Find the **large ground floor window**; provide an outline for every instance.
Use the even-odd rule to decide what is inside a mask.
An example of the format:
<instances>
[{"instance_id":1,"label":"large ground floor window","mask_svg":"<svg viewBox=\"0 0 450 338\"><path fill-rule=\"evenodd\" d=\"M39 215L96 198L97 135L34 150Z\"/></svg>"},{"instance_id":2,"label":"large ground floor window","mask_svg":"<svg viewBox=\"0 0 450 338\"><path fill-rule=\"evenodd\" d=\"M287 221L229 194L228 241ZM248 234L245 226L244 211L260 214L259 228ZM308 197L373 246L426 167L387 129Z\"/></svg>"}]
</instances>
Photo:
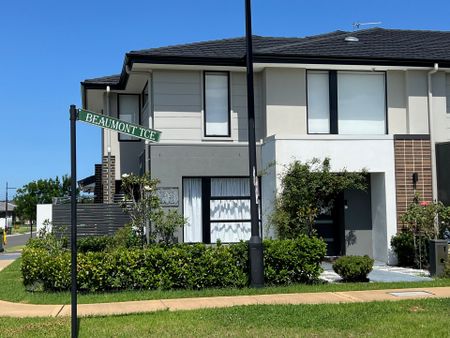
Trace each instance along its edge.
<instances>
[{"instance_id":1,"label":"large ground floor window","mask_svg":"<svg viewBox=\"0 0 450 338\"><path fill-rule=\"evenodd\" d=\"M233 177L229 178L215 177L203 177L199 178L183 178L183 210L187 223L184 228L184 242L194 242L215 243L219 240L224 243L238 242L241 240L249 240L251 235L250 192L248 178L242 177Z\"/></svg>"}]
</instances>

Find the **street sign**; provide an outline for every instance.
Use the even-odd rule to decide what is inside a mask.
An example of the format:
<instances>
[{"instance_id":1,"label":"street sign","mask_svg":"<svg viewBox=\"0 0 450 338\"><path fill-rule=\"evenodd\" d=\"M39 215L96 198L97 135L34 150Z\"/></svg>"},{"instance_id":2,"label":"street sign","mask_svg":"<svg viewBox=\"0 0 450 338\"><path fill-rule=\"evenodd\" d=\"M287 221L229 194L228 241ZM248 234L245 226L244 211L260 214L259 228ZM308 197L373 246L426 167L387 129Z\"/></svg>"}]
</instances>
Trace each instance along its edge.
<instances>
[{"instance_id":1,"label":"street sign","mask_svg":"<svg viewBox=\"0 0 450 338\"><path fill-rule=\"evenodd\" d=\"M82 109L78 109L78 120L98 126L102 128L109 129L125 134L132 136L152 142L158 142L160 138L161 132L156 130L151 129L138 125L120 120L106 115L98 114L97 113Z\"/></svg>"}]
</instances>

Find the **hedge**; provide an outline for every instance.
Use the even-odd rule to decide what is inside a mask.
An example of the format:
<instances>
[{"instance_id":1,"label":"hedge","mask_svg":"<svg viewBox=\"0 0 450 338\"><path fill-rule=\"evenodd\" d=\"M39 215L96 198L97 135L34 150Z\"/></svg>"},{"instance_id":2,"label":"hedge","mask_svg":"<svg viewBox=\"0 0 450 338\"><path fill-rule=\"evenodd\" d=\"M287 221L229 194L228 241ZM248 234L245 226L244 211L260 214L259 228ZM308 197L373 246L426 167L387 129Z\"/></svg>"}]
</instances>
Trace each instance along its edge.
<instances>
[{"instance_id":1,"label":"hedge","mask_svg":"<svg viewBox=\"0 0 450 338\"><path fill-rule=\"evenodd\" d=\"M242 242L238 244L210 246L199 244L181 244L169 247L155 245L144 249L119 249L111 251L78 253L78 286L80 291L107 291L133 289L194 289L231 287L238 288L248 286L248 243ZM322 270L320 264L326 252L325 243L320 239L303 236L293 240L265 240L264 244L265 281L267 285L283 285L300 282L310 282L317 280ZM24 284L29 290L62 291L70 289L70 254L66 249L57 253L41 248L27 247L23 250L21 267Z\"/></svg>"}]
</instances>

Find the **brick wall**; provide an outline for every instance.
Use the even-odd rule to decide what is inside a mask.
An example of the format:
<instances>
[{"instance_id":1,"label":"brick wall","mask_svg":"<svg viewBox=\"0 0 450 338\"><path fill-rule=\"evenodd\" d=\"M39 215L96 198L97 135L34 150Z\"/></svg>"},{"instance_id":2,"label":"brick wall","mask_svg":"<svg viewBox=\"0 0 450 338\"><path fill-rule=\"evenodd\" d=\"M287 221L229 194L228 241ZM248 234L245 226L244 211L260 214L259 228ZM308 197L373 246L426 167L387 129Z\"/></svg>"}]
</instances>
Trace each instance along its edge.
<instances>
[{"instance_id":1,"label":"brick wall","mask_svg":"<svg viewBox=\"0 0 450 338\"><path fill-rule=\"evenodd\" d=\"M394 141L395 153L396 197L397 201L397 213L398 229L402 229L402 225L400 218L406 210L408 205L414 200L415 193L413 185L413 173L418 173L418 180L416 186L416 192L420 195L422 200L432 202L432 182L431 159L431 149L429 137L417 136L415 139L413 135L402 136L397 134Z\"/></svg>"},{"instance_id":2,"label":"brick wall","mask_svg":"<svg viewBox=\"0 0 450 338\"><path fill-rule=\"evenodd\" d=\"M105 156L102 159L102 179L103 185L102 183L103 191L103 203L113 203L113 200L115 192L115 157L111 155L111 159L110 170L111 170L109 183L108 180L108 158L109 157ZM108 191L110 191L109 197L108 199Z\"/></svg>"},{"instance_id":3,"label":"brick wall","mask_svg":"<svg viewBox=\"0 0 450 338\"><path fill-rule=\"evenodd\" d=\"M103 203L103 189L102 164L95 164L95 182L94 199L94 203Z\"/></svg>"}]
</instances>

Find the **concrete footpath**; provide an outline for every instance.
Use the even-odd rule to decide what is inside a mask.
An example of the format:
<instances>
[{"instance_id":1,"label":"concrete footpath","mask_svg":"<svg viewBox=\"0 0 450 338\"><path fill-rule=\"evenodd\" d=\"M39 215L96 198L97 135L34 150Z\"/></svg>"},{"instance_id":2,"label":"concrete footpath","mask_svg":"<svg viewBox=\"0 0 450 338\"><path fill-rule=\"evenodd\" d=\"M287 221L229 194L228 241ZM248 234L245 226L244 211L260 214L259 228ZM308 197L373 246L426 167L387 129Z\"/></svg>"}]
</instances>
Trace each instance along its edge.
<instances>
[{"instance_id":1,"label":"concrete footpath","mask_svg":"<svg viewBox=\"0 0 450 338\"><path fill-rule=\"evenodd\" d=\"M432 287L428 288L420 288L364 291L329 292L256 295L246 296L208 297L136 301L89 304L78 304L78 316L100 316L152 312L166 310L171 311L213 308L222 308L235 306L268 304L272 305L293 304L355 303L377 301L391 301L407 299L442 298L450 298L450 287ZM0 317L59 317L70 316L71 310L70 305L35 305L0 301Z\"/></svg>"}]
</instances>

